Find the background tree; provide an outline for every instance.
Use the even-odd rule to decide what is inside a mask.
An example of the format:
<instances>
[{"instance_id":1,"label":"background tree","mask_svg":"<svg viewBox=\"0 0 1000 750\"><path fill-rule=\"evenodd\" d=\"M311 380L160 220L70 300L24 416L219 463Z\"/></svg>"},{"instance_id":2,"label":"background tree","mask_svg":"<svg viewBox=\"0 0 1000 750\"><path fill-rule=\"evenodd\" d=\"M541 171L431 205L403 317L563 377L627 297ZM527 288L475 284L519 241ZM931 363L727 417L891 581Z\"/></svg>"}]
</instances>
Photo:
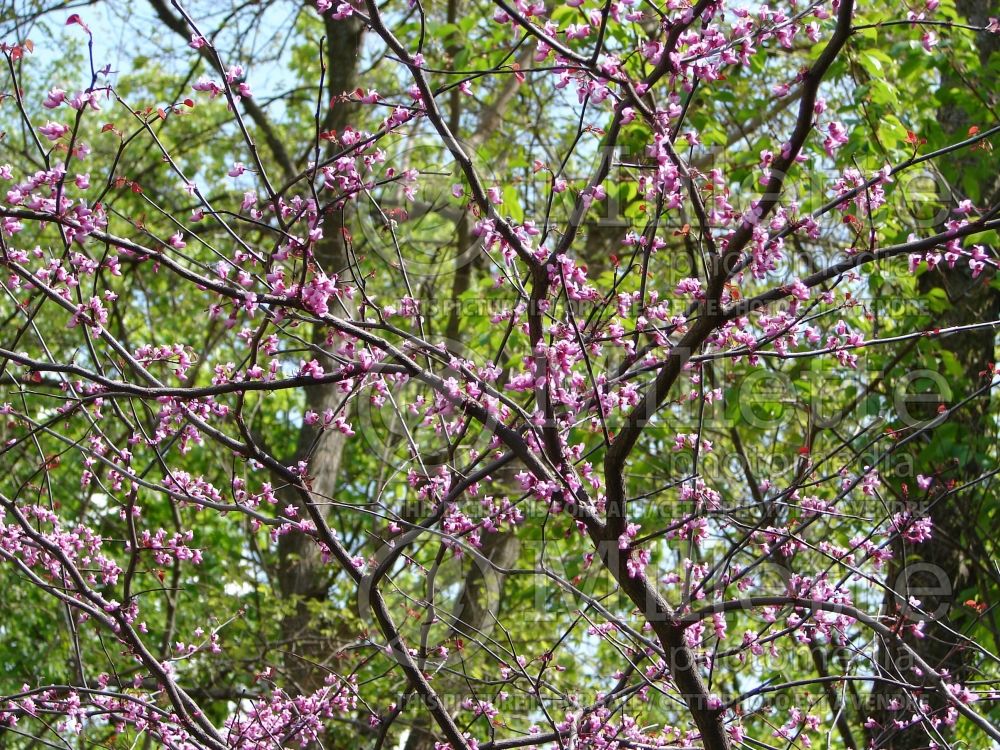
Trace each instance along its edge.
<instances>
[{"instance_id":1,"label":"background tree","mask_svg":"<svg viewBox=\"0 0 1000 750\"><path fill-rule=\"evenodd\" d=\"M29 2L5 10L1 225L3 478L0 482L0 556L8 606L0 627L3 743L255 748L308 744L502 749L522 747L945 747L996 741L995 500L996 159L996 12L976 6L831 3L488 3L144 4L107 1L78 8Z\"/></svg>"}]
</instances>

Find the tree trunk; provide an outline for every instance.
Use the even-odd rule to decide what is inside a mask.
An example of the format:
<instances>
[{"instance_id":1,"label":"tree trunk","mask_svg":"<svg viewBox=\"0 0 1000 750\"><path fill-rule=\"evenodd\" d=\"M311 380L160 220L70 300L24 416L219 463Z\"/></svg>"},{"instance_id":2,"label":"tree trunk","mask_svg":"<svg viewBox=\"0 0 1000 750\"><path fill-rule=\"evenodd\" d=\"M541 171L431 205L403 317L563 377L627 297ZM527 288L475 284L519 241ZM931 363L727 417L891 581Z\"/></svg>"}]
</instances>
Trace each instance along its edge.
<instances>
[{"instance_id":1,"label":"tree trunk","mask_svg":"<svg viewBox=\"0 0 1000 750\"><path fill-rule=\"evenodd\" d=\"M977 486L935 500L950 479L960 486L979 477L983 469L977 453L991 399L987 394L965 405L950 418L958 424L965 455L943 469L931 491L929 514L934 524L933 538L917 546L897 549L897 558L890 570L889 583L909 581L910 587L936 587L946 581L949 592L938 597L921 592L922 610L941 614L925 624L923 638L906 637L906 643L938 671L945 670L959 681L971 677L971 656L963 639L955 633L963 631L963 604L957 593L978 583L982 576L972 558L983 548L974 519L978 516L977 503L983 500ZM980 277L974 280L965 261L959 261L953 270L942 265L920 276L920 290L925 294L936 288L945 291L951 306L937 319L940 327L963 325L1000 318L1000 294ZM869 731L871 747L911 750L928 747L932 738L920 723L900 727L895 721L909 722L915 710L904 692L882 683L872 690L872 715L880 726ZM983 375L994 361L995 333L991 328L941 338L936 345L953 354L966 373L962 384L954 384L951 405L984 385ZM888 676L911 682L919 679L912 671L897 668L911 660L900 648L884 642L879 650L879 666ZM939 111L942 126L955 142L964 139L973 123L961 107L949 104ZM996 1L958 0L957 8L970 24L984 26L1000 7ZM1000 49L1000 37L983 31L976 38L984 71L990 56ZM888 592L883 609L888 615L906 608L906 586L897 585L902 599ZM942 89L968 86L952 69L943 71ZM983 187L983 205L993 205L999 197L1000 180ZM974 151L957 155L959 175L963 164L971 165L979 155ZM941 710L945 705L929 691L925 695L932 712ZM943 725L939 730L947 741L950 731ZM894 700L902 706L897 711L890 708ZM949 211L958 200L948 202ZM939 439L931 432L929 440Z\"/></svg>"},{"instance_id":2,"label":"tree trunk","mask_svg":"<svg viewBox=\"0 0 1000 750\"><path fill-rule=\"evenodd\" d=\"M293 601L293 611L284 617L281 628L287 654L284 665L298 688L306 693L322 685L324 674L312 665L332 655L316 647L322 635L310 611L309 602L325 600L331 579L329 566L322 561L319 546L308 536L293 533L281 536L278 546L279 561L278 586L282 596ZM302 424L295 460L309 460L313 501L323 504L336 493L346 436L335 430L318 432L315 427ZM363 26L355 20L331 21L326 22L328 94L332 99L355 88ZM343 230L346 218L344 212L330 212L323 221L324 237L315 247L315 261L327 274L338 273L341 282L353 282ZM306 389L306 408L321 414L327 409L340 410L345 396L336 384ZM348 102L338 102L329 109L323 128L339 130L348 124L354 109ZM325 330L315 330L311 342L318 347L325 347ZM302 508L302 502L297 493L289 493L287 500ZM333 360L321 358L321 363L326 370L334 367ZM324 515L329 515L329 505L322 505Z\"/></svg>"}]
</instances>

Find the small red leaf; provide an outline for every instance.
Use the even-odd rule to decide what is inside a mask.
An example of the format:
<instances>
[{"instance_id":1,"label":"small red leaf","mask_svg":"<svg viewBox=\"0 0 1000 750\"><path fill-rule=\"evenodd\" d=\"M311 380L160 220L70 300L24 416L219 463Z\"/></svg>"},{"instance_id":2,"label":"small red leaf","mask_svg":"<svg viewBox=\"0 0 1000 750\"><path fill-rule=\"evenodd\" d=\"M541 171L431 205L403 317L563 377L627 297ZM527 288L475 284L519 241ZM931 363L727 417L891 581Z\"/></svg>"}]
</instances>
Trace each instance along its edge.
<instances>
[{"instance_id":1,"label":"small red leaf","mask_svg":"<svg viewBox=\"0 0 1000 750\"><path fill-rule=\"evenodd\" d=\"M82 21L81 17L77 14L73 14L68 17L65 25L71 25L75 24L80 26L82 28L89 34L91 33L89 27Z\"/></svg>"}]
</instances>

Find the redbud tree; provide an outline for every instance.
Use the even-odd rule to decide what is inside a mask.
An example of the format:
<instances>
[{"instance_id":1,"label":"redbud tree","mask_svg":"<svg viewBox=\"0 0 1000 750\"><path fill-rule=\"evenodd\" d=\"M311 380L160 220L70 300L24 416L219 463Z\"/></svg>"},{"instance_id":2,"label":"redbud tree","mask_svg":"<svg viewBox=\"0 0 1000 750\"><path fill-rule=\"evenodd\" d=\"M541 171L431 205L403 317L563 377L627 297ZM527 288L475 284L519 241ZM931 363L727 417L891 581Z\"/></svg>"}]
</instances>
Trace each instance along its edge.
<instances>
[{"instance_id":1,"label":"redbud tree","mask_svg":"<svg viewBox=\"0 0 1000 750\"><path fill-rule=\"evenodd\" d=\"M225 6L155 0L57 9L29 2L4 11L0 155L0 571L6 596L0 622L0 743L9 746L265 750L284 747L517 748L987 748L1000 744L997 638L995 344L998 304L997 7L968 2L665 0L327 0Z\"/></svg>"}]
</instances>

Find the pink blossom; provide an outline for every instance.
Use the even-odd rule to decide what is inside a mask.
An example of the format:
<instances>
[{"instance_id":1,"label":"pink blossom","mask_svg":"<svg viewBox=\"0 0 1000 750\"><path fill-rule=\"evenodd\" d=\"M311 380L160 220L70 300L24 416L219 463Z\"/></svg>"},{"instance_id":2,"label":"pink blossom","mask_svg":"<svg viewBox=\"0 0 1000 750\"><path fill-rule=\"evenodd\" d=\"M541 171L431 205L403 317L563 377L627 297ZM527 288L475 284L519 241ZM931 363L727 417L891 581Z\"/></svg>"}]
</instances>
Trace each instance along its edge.
<instances>
[{"instance_id":1,"label":"pink blossom","mask_svg":"<svg viewBox=\"0 0 1000 750\"><path fill-rule=\"evenodd\" d=\"M894 514L890 521L890 525L893 531L899 534L907 541L914 544L921 543L928 540L932 537L933 524L929 517L915 518L907 512Z\"/></svg>"},{"instance_id":2,"label":"pink blossom","mask_svg":"<svg viewBox=\"0 0 1000 750\"><path fill-rule=\"evenodd\" d=\"M55 109L66 100L66 91L59 88L51 88L43 102L43 106L49 109Z\"/></svg>"},{"instance_id":3,"label":"pink blossom","mask_svg":"<svg viewBox=\"0 0 1000 750\"><path fill-rule=\"evenodd\" d=\"M212 99L224 92L224 89L218 82L203 76L191 87L196 91L209 93Z\"/></svg>"},{"instance_id":4,"label":"pink blossom","mask_svg":"<svg viewBox=\"0 0 1000 750\"><path fill-rule=\"evenodd\" d=\"M60 138L70 131L69 127L60 123L50 121L38 128L39 132L51 141L59 140Z\"/></svg>"},{"instance_id":5,"label":"pink blossom","mask_svg":"<svg viewBox=\"0 0 1000 750\"><path fill-rule=\"evenodd\" d=\"M824 140L824 147L828 155L832 157L833 152L849 141L847 131L843 124L838 121L832 121L827 128L827 136Z\"/></svg>"}]
</instances>

